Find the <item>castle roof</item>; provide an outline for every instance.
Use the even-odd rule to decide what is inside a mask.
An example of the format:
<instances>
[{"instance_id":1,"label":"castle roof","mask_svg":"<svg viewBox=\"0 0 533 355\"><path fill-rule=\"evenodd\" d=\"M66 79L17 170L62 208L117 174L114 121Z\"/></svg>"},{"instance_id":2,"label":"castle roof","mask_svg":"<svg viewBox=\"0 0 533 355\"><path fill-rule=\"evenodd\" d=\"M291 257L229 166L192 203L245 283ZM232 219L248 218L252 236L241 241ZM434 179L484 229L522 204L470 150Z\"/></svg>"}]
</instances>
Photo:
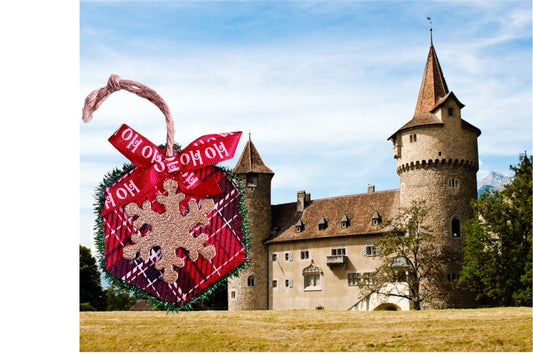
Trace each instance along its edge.
<instances>
[{"instance_id":1,"label":"castle roof","mask_svg":"<svg viewBox=\"0 0 533 355\"><path fill-rule=\"evenodd\" d=\"M272 206L272 225L275 230L274 234L265 243L273 243L310 240L323 238L368 236L382 234L384 230L382 221L389 219L397 214L399 207L399 190L386 190L388 191L373 192L312 200L305 202L304 212L297 212L297 202L276 205ZM327 221L327 227L319 230L319 223L323 220ZM379 216L379 223L374 224L372 220ZM300 232L296 232L297 223L302 228Z\"/></svg>"},{"instance_id":2,"label":"castle roof","mask_svg":"<svg viewBox=\"0 0 533 355\"><path fill-rule=\"evenodd\" d=\"M266 166L250 138L247 143L235 167L231 172L238 174L257 173L274 174L274 172Z\"/></svg>"},{"instance_id":3,"label":"castle roof","mask_svg":"<svg viewBox=\"0 0 533 355\"><path fill-rule=\"evenodd\" d=\"M387 139L391 139L401 131L411 128L432 125L443 125L443 123L434 113L440 106L450 99L455 101L459 108L463 108L465 105L460 102L452 91L449 91L445 80L442 71L432 40L426 62L413 118L394 133ZM469 123L461 119L462 126L478 131L478 136L482 132L477 128Z\"/></svg>"},{"instance_id":4,"label":"castle roof","mask_svg":"<svg viewBox=\"0 0 533 355\"><path fill-rule=\"evenodd\" d=\"M432 42L431 43L419 91L414 117L416 117L421 114L423 115L428 112L431 112L440 99L446 96L449 92L445 79Z\"/></svg>"}]
</instances>

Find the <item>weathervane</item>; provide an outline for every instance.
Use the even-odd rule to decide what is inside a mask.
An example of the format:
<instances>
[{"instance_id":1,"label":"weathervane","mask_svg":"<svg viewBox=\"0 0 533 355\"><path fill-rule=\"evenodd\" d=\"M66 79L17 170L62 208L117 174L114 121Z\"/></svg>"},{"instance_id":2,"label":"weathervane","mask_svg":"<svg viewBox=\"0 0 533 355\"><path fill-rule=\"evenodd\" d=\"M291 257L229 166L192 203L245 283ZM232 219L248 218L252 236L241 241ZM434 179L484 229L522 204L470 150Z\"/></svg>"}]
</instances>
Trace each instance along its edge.
<instances>
[{"instance_id":1,"label":"weathervane","mask_svg":"<svg viewBox=\"0 0 533 355\"><path fill-rule=\"evenodd\" d=\"M429 21L430 27L430 39L432 45L432 24L431 17L429 16L427 16L427 20Z\"/></svg>"}]
</instances>

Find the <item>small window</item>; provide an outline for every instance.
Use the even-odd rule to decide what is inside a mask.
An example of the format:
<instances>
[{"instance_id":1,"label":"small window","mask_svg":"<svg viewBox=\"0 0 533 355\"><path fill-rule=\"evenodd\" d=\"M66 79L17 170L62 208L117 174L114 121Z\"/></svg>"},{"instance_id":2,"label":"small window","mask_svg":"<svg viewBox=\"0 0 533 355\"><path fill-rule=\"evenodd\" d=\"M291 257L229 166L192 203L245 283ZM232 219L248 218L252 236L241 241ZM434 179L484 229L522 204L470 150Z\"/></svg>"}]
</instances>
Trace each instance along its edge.
<instances>
[{"instance_id":1,"label":"small window","mask_svg":"<svg viewBox=\"0 0 533 355\"><path fill-rule=\"evenodd\" d=\"M271 280L270 285L271 288L276 288L277 286L277 280Z\"/></svg>"},{"instance_id":2,"label":"small window","mask_svg":"<svg viewBox=\"0 0 533 355\"><path fill-rule=\"evenodd\" d=\"M413 143L417 141L417 135L415 134L413 134L409 136L410 143Z\"/></svg>"},{"instance_id":3,"label":"small window","mask_svg":"<svg viewBox=\"0 0 533 355\"><path fill-rule=\"evenodd\" d=\"M284 257L286 262L287 261L292 261L293 259L293 253L291 252L285 252Z\"/></svg>"},{"instance_id":4,"label":"small window","mask_svg":"<svg viewBox=\"0 0 533 355\"><path fill-rule=\"evenodd\" d=\"M323 230L327 229L327 221L323 216L319 222L318 227L319 230Z\"/></svg>"},{"instance_id":5,"label":"small window","mask_svg":"<svg viewBox=\"0 0 533 355\"><path fill-rule=\"evenodd\" d=\"M373 279L375 275L375 272L364 272L362 275L362 282L368 285L372 285L374 283Z\"/></svg>"},{"instance_id":6,"label":"small window","mask_svg":"<svg viewBox=\"0 0 533 355\"><path fill-rule=\"evenodd\" d=\"M346 229L348 227L350 222L348 217L347 217L346 213L345 213L341 220L341 229Z\"/></svg>"},{"instance_id":7,"label":"small window","mask_svg":"<svg viewBox=\"0 0 533 355\"><path fill-rule=\"evenodd\" d=\"M376 211L372 218L372 226L377 226L381 223L382 219L380 213Z\"/></svg>"},{"instance_id":8,"label":"small window","mask_svg":"<svg viewBox=\"0 0 533 355\"><path fill-rule=\"evenodd\" d=\"M253 276L249 276L247 280L247 283L249 287L251 287L255 286L255 277Z\"/></svg>"},{"instance_id":9,"label":"small window","mask_svg":"<svg viewBox=\"0 0 533 355\"><path fill-rule=\"evenodd\" d=\"M232 299L236 299L236 291L234 290L233 289L230 293L230 298Z\"/></svg>"},{"instance_id":10,"label":"small window","mask_svg":"<svg viewBox=\"0 0 533 355\"><path fill-rule=\"evenodd\" d=\"M376 256L376 248L374 244L376 242L373 240L367 240L365 245L362 246L362 256Z\"/></svg>"},{"instance_id":11,"label":"small window","mask_svg":"<svg viewBox=\"0 0 533 355\"><path fill-rule=\"evenodd\" d=\"M448 273L448 281L451 282L457 282L459 279L459 274L457 273Z\"/></svg>"},{"instance_id":12,"label":"small window","mask_svg":"<svg viewBox=\"0 0 533 355\"><path fill-rule=\"evenodd\" d=\"M247 186L250 187L257 187L258 185L258 175L256 174L248 174L247 177Z\"/></svg>"},{"instance_id":13,"label":"small window","mask_svg":"<svg viewBox=\"0 0 533 355\"><path fill-rule=\"evenodd\" d=\"M346 255L346 247L344 243L340 244L332 244L331 247L331 255L334 256L341 256Z\"/></svg>"},{"instance_id":14,"label":"small window","mask_svg":"<svg viewBox=\"0 0 533 355\"><path fill-rule=\"evenodd\" d=\"M375 256L375 246L373 245L368 246L364 247L366 248L366 256Z\"/></svg>"},{"instance_id":15,"label":"small window","mask_svg":"<svg viewBox=\"0 0 533 355\"><path fill-rule=\"evenodd\" d=\"M348 286L356 286L361 283L361 274L356 272L352 272L347 274Z\"/></svg>"},{"instance_id":16,"label":"small window","mask_svg":"<svg viewBox=\"0 0 533 355\"><path fill-rule=\"evenodd\" d=\"M272 262L276 262L277 260L277 255L278 254L274 253L270 255L270 261Z\"/></svg>"},{"instance_id":17,"label":"small window","mask_svg":"<svg viewBox=\"0 0 533 355\"><path fill-rule=\"evenodd\" d=\"M450 107L448 109L448 116L453 116L454 114L454 109Z\"/></svg>"},{"instance_id":18,"label":"small window","mask_svg":"<svg viewBox=\"0 0 533 355\"><path fill-rule=\"evenodd\" d=\"M303 260L309 259L310 255L308 246L302 246L300 252L300 259Z\"/></svg>"},{"instance_id":19,"label":"small window","mask_svg":"<svg viewBox=\"0 0 533 355\"><path fill-rule=\"evenodd\" d=\"M295 226L295 229L296 233L301 233L303 231L304 227L304 225L300 218Z\"/></svg>"},{"instance_id":20,"label":"small window","mask_svg":"<svg viewBox=\"0 0 533 355\"><path fill-rule=\"evenodd\" d=\"M452 237L457 238L461 237L460 236L460 229L461 229L460 225L460 221L456 218L455 217L452 221Z\"/></svg>"},{"instance_id":21,"label":"small window","mask_svg":"<svg viewBox=\"0 0 533 355\"><path fill-rule=\"evenodd\" d=\"M285 282L285 287L288 288L292 288L293 286L293 280L286 279Z\"/></svg>"}]
</instances>

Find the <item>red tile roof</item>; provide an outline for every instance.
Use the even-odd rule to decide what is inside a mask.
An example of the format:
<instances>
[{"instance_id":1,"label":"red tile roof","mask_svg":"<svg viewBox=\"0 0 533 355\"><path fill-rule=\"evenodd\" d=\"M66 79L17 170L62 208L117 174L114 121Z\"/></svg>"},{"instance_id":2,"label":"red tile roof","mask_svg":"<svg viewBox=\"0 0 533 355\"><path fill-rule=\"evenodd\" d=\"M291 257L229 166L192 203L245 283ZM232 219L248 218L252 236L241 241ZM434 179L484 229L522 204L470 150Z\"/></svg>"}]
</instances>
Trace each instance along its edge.
<instances>
[{"instance_id":1,"label":"red tile roof","mask_svg":"<svg viewBox=\"0 0 533 355\"><path fill-rule=\"evenodd\" d=\"M233 171L234 173L238 174L255 173L259 173L274 174L274 172L265 165L258 152L254 145L250 139L247 143Z\"/></svg>"},{"instance_id":2,"label":"red tile roof","mask_svg":"<svg viewBox=\"0 0 533 355\"><path fill-rule=\"evenodd\" d=\"M377 226L372 226L372 219L377 211L384 221L391 218L399 211L399 190L382 191L312 200L306 203L303 213L297 213L296 202L278 205L274 205L272 212L273 226L276 230L275 234L265 242L272 243L323 238L370 235L383 233L383 222ZM294 225L301 219L305 228L298 234ZM345 213L350 223L346 229L341 228L341 222ZM323 217L327 222L327 228L319 231L318 224Z\"/></svg>"}]
</instances>

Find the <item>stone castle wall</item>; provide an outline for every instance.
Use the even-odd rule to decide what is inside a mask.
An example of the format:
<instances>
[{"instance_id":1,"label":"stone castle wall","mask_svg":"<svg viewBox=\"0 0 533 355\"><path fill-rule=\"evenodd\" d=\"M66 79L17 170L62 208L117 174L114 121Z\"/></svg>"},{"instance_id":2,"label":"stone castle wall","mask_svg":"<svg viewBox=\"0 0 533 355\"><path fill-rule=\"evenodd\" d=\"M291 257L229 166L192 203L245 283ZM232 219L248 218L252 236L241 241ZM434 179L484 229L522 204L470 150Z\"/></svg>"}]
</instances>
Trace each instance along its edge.
<instances>
[{"instance_id":1,"label":"stone castle wall","mask_svg":"<svg viewBox=\"0 0 533 355\"><path fill-rule=\"evenodd\" d=\"M245 197L244 201L248 211L250 241L248 255L250 262L247 268L240 270L238 278L232 278L228 279L228 310L266 310L268 307L268 254L267 247L262 243L269 236L271 228L271 181L272 175L266 174L258 174L257 186L247 186L247 174L239 175L241 183L245 188Z\"/></svg>"}]
</instances>

